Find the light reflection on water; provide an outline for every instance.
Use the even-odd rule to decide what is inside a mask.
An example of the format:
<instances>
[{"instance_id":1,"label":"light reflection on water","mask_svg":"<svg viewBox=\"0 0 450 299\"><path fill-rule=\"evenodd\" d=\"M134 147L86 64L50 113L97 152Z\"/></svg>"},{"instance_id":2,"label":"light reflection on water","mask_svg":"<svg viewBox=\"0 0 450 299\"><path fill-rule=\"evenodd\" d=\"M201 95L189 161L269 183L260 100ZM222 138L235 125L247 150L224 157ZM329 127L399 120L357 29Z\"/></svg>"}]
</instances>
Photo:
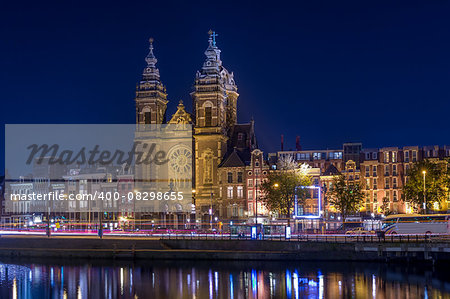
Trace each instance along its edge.
<instances>
[{"instance_id":1,"label":"light reflection on water","mask_svg":"<svg viewBox=\"0 0 450 299\"><path fill-rule=\"evenodd\" d=\"M0 265L0 298L7 298L184 298L328 298L332 297L353 298L420 298L450 297L450 280L445 269L420 268L380 264L346 263L304 263L256 262L188 262L184 261L126 262L56 262L51 264L47 262L32 262L21 260L4 260Z\"/></svg>"}]
</instances>

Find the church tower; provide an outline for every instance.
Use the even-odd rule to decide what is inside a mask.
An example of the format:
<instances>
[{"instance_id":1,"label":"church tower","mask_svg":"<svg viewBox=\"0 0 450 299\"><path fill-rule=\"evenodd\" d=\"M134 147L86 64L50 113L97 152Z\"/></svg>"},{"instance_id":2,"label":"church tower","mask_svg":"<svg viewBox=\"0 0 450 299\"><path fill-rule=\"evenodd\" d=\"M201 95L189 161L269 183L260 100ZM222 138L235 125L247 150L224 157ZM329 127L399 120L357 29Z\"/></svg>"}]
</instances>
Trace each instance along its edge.
<instances>
[{"instance_id":1,"label":"church tower","mask_svg":"<svg viewBox=\"0 0 450 299\"><path fill-rule=\"evenodd\" d=\"M136 100L136 124L161 124L165 122L165 118L168 100L165 86L161 82L158 68L156 66L157 60L153 52L153 39L150 38L149 52L146 58L147 65L143 72L142 80L137 85L135 102Z\"/></svg>"},{"instance_id":2,"label":"church tower","mask_svg":"<svg viewBox=\"0 0 450 299\"><path fill-rule=\"evenodd\" d=\"M220 55L221 51L216 45L216 32L209 31L209 45L205 52L206 57L201 70L197 72L195 81L194 90L191 94L193 101L193 105L195 120L194 132L195 172L195 183L197 211L205 215L210 213L209 210L212 205L212 213L216 214L216 198L220 198L219 192L218 171L218 167L227 151L227 143L229 135L237 121L237 97L238 99L237 87L234 81L233 74L229 72L223 67ZM204 220L208 221L206 216Z\"/></svg>"}]
</instances>

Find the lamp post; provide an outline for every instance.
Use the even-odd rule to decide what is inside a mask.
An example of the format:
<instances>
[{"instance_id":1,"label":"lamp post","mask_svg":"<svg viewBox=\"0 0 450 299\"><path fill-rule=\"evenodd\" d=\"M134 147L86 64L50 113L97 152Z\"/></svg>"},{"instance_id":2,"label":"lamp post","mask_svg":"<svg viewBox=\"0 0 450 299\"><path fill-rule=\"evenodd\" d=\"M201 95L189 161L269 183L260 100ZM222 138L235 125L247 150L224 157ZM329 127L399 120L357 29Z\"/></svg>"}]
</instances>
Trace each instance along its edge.
<instances>
[{"instance_id":1,"label":"lamp post","mask_svg":"<svg viewBox=\"0 0 450 299\"><path fill-rule=\"evenodd\" d=\"M195 199L196 191L194 188L192 191L193 202L192 200L193 204L192 207L191 212L194 216L194 219L193 220L191 219L193 222L194 220L194 229L196 225L196 223L195 225L197 219L196 210L196 201Z\"/></svg>"},{"instance_id":2,"label":"lamp post","mask_svg":"<svg viewBox=\"0 0 450 299\"><path fill-rule=\"evenodd\" d=\"M210 228L212 231L213 227L213 202L212 204L213 200L213 195L212 188L211 186L210 201L210 208L209 212L210 216Z\"/></svg>"},{"instance_id":3,"label":"lamp post","mask_svg":"<svg viewBox=\"0 0 450 299\"><path fill-rule=\"evenodd\" d=\"M258 181L257 177L258 177L256 173L255 175L256 177L255 182L255 186L256 192L255 197L256 201L255 206L255 225L258 225L257 220L258 222Z\"/></svg>"},{"instance_id":4,"label":"lamp post","mask_svg":"<svg viewBox=\"0 0 450 299\"><path fill-rule=\"evenodd\" d=\"M423 204L424 214L428 213L427 212L426 205L426 171L424 170L422 171L423 175L423 180L424 196L424 200Z\"/></svg>"},{"instance_id":5,"label":"lamp post","mask_svg":"<svg viewBox=\"0 0 450 299\"><path fill-rule=\"evenodd\" d=\"M136 195L138 191L139 190L135 189L133 191L134 194L133 199L133 219L134 217L133 233L137 232L136 231L136 219L137 221L136 212Z\"/></svg>"}]
</instances>

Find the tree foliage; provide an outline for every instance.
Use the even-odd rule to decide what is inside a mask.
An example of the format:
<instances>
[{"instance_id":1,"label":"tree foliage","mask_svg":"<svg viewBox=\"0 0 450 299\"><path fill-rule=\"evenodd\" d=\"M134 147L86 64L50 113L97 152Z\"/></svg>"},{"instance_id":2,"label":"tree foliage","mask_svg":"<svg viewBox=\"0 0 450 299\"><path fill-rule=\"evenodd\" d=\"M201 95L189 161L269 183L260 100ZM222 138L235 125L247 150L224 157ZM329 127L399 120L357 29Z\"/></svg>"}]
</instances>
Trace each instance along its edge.
<instances>
[{"instance_id":1,"label":"tree foliage","mask_svg":"<svg viewBox=\"0 0 450 299\"><path fill-rule=\"evenodd\" d=\"M276 212L280 215L288 218L288 224L290 224L290 220L293 208L294 207L295 195L297 195L297 200L301 203L305 201L309 190L301 187L309 186L311 182L310 178L302 170L297 167L297 169L293 169L292 164L288 163L283 169L275 170L270 171L266 179L261 185L262 193L262 199L271 211Z\"/></svg>"},{"instance_id":2,"label":"tree foliage","mask_svg":"<svg viewBox=\"0 0 450 299\"><path fill-rule=\"evenodd\" d=\"M424 160L414 163L407 173L408 179L403 189L404 201L410 202L419 207L423 207L424 197L425 194L427 210L433 207L436 201L441 208L443 202L447 200L450 186L450 170L448 167L448 161L438 161L434 162L429 160ZM424 188L424 178L423 171L425 171L425 191Z\"/></svg>"},{"instance_id":3,"label":"tree foliage","mask_svg":"<svg viewBox=\"0 0 450 299\"><path fill-rule=\"evenodd\" d=\"M344 222L348 214L349 215L358 212L364 201L365 197L362 186L359 181L347 181L343 175L340 175L333 179L332 188L328 191L329 198L328 203L332 206L341 214Z\"/></svg>"}]
</instances>

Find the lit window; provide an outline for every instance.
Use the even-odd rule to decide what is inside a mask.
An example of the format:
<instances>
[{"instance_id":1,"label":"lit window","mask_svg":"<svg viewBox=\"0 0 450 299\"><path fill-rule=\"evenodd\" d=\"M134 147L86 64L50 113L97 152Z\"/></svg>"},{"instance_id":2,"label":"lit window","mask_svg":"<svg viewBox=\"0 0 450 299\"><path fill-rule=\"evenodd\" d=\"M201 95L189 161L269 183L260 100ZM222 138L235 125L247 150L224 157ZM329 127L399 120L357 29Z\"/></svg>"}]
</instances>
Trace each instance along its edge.
<instances>
[{"instance_id":1,"label":"lit window","mask_svg":"<svg viewBox=\"0 0 450 299\"><path fill-rule=\"evenodd\" d=\"M395 163L397 162L397 152L392 152L392 162Z\"/></svg>"},{"instance_id":2,"label":"lit window","mask_svg":"<svg viewBox=\"0 0 450 299\"><path fill-rule=\"evenodd\" d=\"M227 190L227 198L229 199L233 198L233 187L228 187Z\"/></svg>"},{"instance_id":3,"label":"lit window","mask_svg":"<svg viewBox=\"0 0 450 299\"><path fill-rule=\"evenodd\" d=\"M248 198L249 200L253 200L253 190L248 190Z\"/></svg>"},{"instance_id":4,"label":"lit window","mask_svg":"<svg viewBox=\"0 0 450 299\"><path fill-rule=\"evenodd\" d=\"M243 188L242 186L238 186L237 189L237 198L242 199L243 197Z\"/></svg>"}]
</instances>

